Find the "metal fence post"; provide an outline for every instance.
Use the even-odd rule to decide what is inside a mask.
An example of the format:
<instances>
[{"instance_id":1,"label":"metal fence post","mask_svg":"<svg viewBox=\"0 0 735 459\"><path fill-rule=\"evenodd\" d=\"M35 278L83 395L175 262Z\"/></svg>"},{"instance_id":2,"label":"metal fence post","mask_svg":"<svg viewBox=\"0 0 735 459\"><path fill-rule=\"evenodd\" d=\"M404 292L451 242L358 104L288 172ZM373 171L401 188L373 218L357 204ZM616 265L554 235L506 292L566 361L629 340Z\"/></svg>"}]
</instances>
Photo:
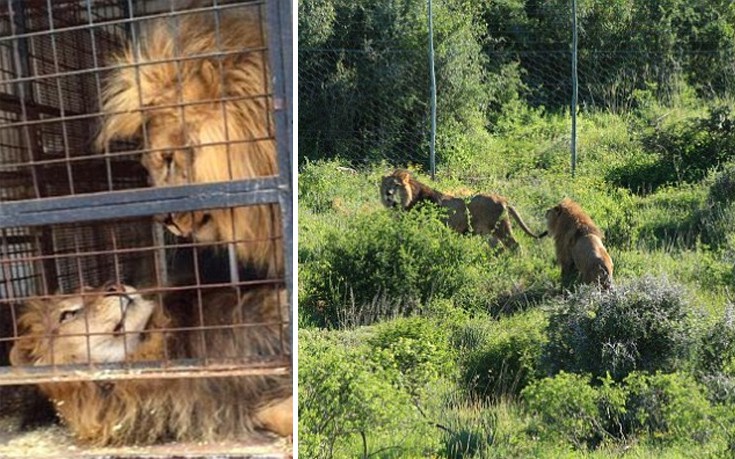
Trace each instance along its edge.
<instances>
[{"instance_id":1,"label":"metal fence post","mask_svg":"<svg viewBox=\"0 0 735 459\"><path fill-rule=\"evenodd\" d=\"M431 81L430 85L431 97L431 123L430 146L430 164L431 180L435 179L436 164L435 155L436 127L436 80L434 64L433 24L432 13L432 0L428 0L428 23L429 45L429 57L430 77Z\"/></svg>"},{"instance_id":2,"label":"metal fence post","mask_svg":"<svg viewBox=\"0 0 735 459\"><path fill-rule=\"evenodd\" d=\"M576 140L576 127L577 105L578 90L577 67L577 48L578 44L577 25L577 4L576 0L572 0L572 86L571 115L572 124L571 141L571 174L573 178L575 176L577 159Z\"/></svg>"}]
</instances>

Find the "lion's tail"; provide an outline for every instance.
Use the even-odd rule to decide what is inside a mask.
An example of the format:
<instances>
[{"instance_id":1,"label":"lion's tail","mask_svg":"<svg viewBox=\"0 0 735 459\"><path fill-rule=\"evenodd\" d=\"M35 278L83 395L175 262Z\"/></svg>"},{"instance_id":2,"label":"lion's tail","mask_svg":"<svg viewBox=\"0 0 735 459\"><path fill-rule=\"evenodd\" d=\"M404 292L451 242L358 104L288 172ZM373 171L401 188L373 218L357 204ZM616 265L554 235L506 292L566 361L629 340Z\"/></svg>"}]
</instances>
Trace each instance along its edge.
<instances>
[{"instance_id":1,"label":"lion's tail","mask_svg":"<svg viewBox=\"0 0 735 459\"><path fill-rule=\"evenodd\" d=\"M538 235L532 232L522 219L519 214L513 206L507 205L507 209L510 215L515 219L518 224L523 230L525 233L534 238L538 239L543 237L549 233L545 231Z\"/></svg>"}]
</instances>

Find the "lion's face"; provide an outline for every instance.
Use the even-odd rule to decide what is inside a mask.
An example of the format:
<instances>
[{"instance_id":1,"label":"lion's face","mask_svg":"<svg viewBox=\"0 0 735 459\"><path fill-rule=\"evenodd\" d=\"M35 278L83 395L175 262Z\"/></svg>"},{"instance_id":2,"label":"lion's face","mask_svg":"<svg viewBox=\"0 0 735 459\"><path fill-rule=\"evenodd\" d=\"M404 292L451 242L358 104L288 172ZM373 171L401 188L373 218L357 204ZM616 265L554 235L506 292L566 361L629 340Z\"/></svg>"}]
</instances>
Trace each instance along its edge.
<instances>
[{"instance_id":1,"label":"lion's face","mask_svg":"<svg viewBox=\"0 0 735 459\"><path fill-rule=\"evenodd\" d=\"M381 183L381 200L384 206L388 208L399 208L403 209L407 207L411 201L412 197L412 193L409 185L403 180L401 178L394 175L384 176Z\"/></svg>"},{"instance_id":2,"label":"lion's face","mask_svg":"<svg viewBox=\"0 0 735 459\"><path fill-rule=\"evenodd\" d=\"M180 123L179 118L163 113L158 113L149 123L147 127L149 147L152 151L143 154L141 162L148 172L151 185L157 187L183 185L197 182L197 178L195 173L194 150L192 146L188 145L181 130L176 128ZM164 224L171 233L181 237L194 237L198 240L208 242L217 241L218 235L215 226L211 220L211 214L203 211L163 214L156 217L157 221Z\"/></svg>"},{"instance_id":3,"label":"lion's face","mask_svg":"<svg viewBox=\"0 0 735 459\"><path fill-rule=\"evenodd\" d=\"M180 127L180 121L175 117L162 114L153 118L147 125L148 145L152 151L142 154L141 163L149 172L150 182L154 187L189 184L196 181L193 171L193 149L187 143Z\"/></svg>"},{"instance_id":4,"label":"lion's face","mask_svg":"<svg viewBox=\"0 0 735 459\"><path fill-rule=\"evenodd\" d=\"M194 211L190 212L174 213L156 216L156 221L165 225L168 231L177 236L187 238L192 238L198 241L205 242L214 242L220 239L219 232L217 226L213 220L211 213L202 211Z\"/></svg>"},{"instance_id":5,"label":"lion's face","mask_svg":"<svg viewBox=\"0 0 735 459\"><path fill-rule=\"evenodd\" d=\"M28 304L20 323L29 330L24 339L17 342L10 357L15 363L39 365L74 363L99 363L124 361L127 355L134 351L140 343L140 333L145 327L154 309L155 303L143 299L134 288L124 285L107 287L97 292L85 288L84 295L39 301Z\"/></svg>"}]
</instances>

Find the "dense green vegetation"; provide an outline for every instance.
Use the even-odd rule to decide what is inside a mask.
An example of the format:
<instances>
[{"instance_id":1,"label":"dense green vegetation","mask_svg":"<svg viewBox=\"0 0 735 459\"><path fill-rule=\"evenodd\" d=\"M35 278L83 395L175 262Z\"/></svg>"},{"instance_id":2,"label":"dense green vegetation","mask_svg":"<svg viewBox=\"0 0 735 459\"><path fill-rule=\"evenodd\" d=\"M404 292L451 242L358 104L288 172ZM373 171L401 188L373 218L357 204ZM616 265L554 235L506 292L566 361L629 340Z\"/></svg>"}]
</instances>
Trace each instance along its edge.
<instances>
[{"instance_id":1,"label":"dense green vegetation","mask_svg":"<svg viewBox=\"0 0 735 459\"><path fill-rule=\"evenodd\" d=\"M387 158L412 160L427 167L427 120L429 115L426 0L369 1L339 0L299 0L299 158L339 158L359 163ZM443 0L433 2L438 122L438 155L443 162L462 161L488 141L487 132L503 134L509 121L516 122L528 115L523 109L526 105L556 113L569 108L571 89L570 43L572 18L569 0ZM735 58L735 7L724 0L611 0L578 0L579 48L579 105L618 114L646 109L650 100L670 104L681 97L682 89L699 98L733 97L735 90L732 62ZM516 110L516 116L502 116Z\"/></svg>"},{"instance_id":2,"label":"dense green vegetation","mask_svg":"<svg viewBox=\"0 0 735 459\"><path fill-rule=\"evenodd\" d=\"M735 196L735 105L722 80L732 76L722 66L732 44L735 10L726 2L643 1L579 2L587 46L617 43L656 54L656 60L607 63L631 84L611 102L584 106L578 121L579 165L574 179L569 174L569 118L563 106L553 104L553 94L516 47L559 43L562 2L447 0L438 7L439 48L449 56L474 55L464 68L442 63L440 72L460 93L465 81L472 97L444 107L437 180L431 183L421 162L406 164L374 149L374 157L356 158L346 150L332 150L328 131L318 143L300 145L299 197L299 455L305 457L498 457L695 458L735 456ZM535 232L544 228L544 211L566 196L577 200L600 226L615 267L615 288L608 294L584 287L563 293L550 239L535 241L516 231L520 250L493 251L482 237L457 235L442 225L439 210L427 204L405 213L382 209L378 193L380 177L397 165L412 167L417 178L445 192L466 196L482 191L506 195ZM424 2L313 1L299 3L300 44L331 49L349 38L353 47L364 46L361 37L373 36L377 53L384 39L421 40ZM376 94L360 88L378 78L377 74L362 83L337 74L328 97L344 97L348 88L355 99L341 108L361 117L362 99ZM404 122L426 123L408 101L424 104L416 95L402 94L394 99L408 111L389 113ZM705 55L687 52L705 37L718 52ZM339 68L357 78L364 70L350 67L347 52ZM384 147L392 148L408 140L384 136ZM413 70L379 73L421 79ZM365 29L343 28L347 17ZM600 80L599 92L619 83ZM498 47L515 49L499 60Z\"/></svg>"}]
</instances>

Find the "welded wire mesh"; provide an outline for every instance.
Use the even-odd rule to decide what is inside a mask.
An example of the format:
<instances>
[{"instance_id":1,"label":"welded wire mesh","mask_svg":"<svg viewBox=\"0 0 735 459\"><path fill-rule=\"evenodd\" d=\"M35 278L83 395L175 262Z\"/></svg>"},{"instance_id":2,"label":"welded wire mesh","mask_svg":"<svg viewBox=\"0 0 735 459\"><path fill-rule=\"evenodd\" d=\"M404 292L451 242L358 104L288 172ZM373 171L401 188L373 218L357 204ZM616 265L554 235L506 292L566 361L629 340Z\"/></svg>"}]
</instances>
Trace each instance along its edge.
<instances>
[{"instance_id":1,"label":"welded wire mesh","mask_svg":"<svg viewBox=\"0 0 735 459\"><path fill-rule=\"evenodd\" d=\"M393 48L388 42L368 49L331 49L299 48L299 149L305 153L317 151L325 156L353 158L359 161L387 159L393 161L419 161L426 155L430 113L427 53L423 50Z\"/></svg>"},{"instance_id":2,"label":"welded wire mesh","mask_svg":"<svg viewBox=\"0 0 735 459\"><path fill-rule=\"evenodd\" d=\"M281 132L286 104L283 53L291 44L281 19L272 17L285 7L261 1L3 0L0 4L0 325L0 384L69 380L259 374L286 374L291 371L290 302L284 290L289 279L290 215L290 147ZM110 296L126 301L139 293L163 312L190 316L156 328L168 337L164 355L137 361L132 346L123 346L123 354L113 359L94 358L94 336L135 337L140 330L126 330L126 308L112 330L91 330L90 319L85 317L81 357L69 360L51 350L47 360L24 362L24 372L7 366L9 350L29 336L53 344L64 323L58 309L60 303L78 303L90 317L94 301ZM33 302L45 302L45 320L53 322L40 334L21 319ZM273 330L271 348L250 349L240 344L257 328ZM214 335L234 344L208 350L181 347L181 343L200 340L203 347ZM238 166L257 154L267 158L270 166L238 173ZM208 313L215 294L227 300L217 307L232 314L213 321ZM214 163L217 174L202 179L193 157ZM121 92L110 85L133 75L122 103L107 103ZM139 123L129 130L114 131L119 116ZM276 305L266 314L248 314L258 302ZM150 165L155 154L165 162L158 170ZM255 231L246 231L249 217L257 216ZM163 36L172 45L162 51L156 48ZM166 83L154 78L166 74Z\"/></svg>"}]
</instances>

